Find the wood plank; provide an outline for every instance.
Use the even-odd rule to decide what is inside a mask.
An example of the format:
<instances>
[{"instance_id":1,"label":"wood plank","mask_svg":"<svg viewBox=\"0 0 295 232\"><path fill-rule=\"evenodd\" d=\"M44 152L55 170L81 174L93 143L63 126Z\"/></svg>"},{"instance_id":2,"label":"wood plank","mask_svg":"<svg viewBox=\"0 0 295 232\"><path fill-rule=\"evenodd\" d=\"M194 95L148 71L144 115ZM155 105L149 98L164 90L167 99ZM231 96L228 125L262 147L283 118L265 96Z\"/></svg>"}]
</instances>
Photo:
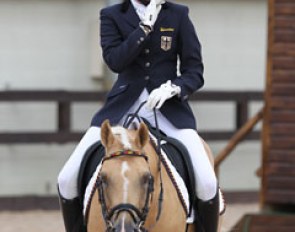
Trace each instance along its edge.
<instances>
[{"instance_id":1,"label":"wood plank","mask_svg":"<svg viewBox=\"0 0 295 232\"><path fill-rule=\"evenodd\" d=\"M277 16L276 18L275 16L274 22L274 26L276 29L280 28L281 29L288 29L292 30L295 29L295 17L293 16Z\"/></svg>"},{"instance_id":2,"label":"wood plank","mask_svg":"<svg viewBox=\"0 0 295 232\"><path fill-rule=\"evenodd\" d=\"M265 198L268 203L275 204L294 204L295 202L295 191L283 191L285 190L278 191L274 191L268 190L265 196Z\"/></svg>"},{"instance_id":3,"label":"wood plank","mask_svg":"<svg viewBox=\"0 0 295 232\"><path fill-rule=\"evenodd\" d=\"M38 132L34 133L30 132L31 133L0 133L0 144L15 144L15 143L19 144L24 143L28 144L37 143L57 143L61 144L65 143L74 142L80 141L85 132L72 132L68 133L68 132L63 133L57 132Z\"/></svg>"},{"instance_id":4,"label":"wood plank","mask_svg":"<svg viewBox=\"0 0 295 232\"><path fill-rule=\"evenodd\" d=\"M288 150L280 149L282 150L276 149L278 150L272 149L269 153L268 158L268 162L290 162L295 163L295 150Z\"/></svg>"},{"instance_id":5,"label":"wood plank","mask_svg":"<svg viewBox=\"0 0 295 232\"><path fill-rule=\"evenodd\" d=\"M272 86L271 92L273 96L282 95L280 96L286 95L291 96L295 96L295 83L288 83L274 82Z\"/></svg>"},{"instance_id":6,"label":"wood plank","mask_svg":"<svg viewBox=\"0 0 295 232\"><path fill-rule=\"evenodd\" d=\"M289 137L278 136L280 137L276 137L272 136L274 137L270 137L270 145L269 149L271 150L273 149L277 150L284 149L295 150L295 137L287 136Z\"/></svg>"},{"instance_id":7,"label":"wood plank","mask_svg":"<svg viewBox=\"0 0 295 232\"><path fill-rule=\"evenodd\" d=\"M283 163L285 164L277 163L268 163L265 172L266 170L266 174L270 176L277 174L281 175L279 176L285 176L283 175L290 176L294 176L295 178L295 174L294 163ZM294 196L295 198L295 195Z\"/></svg>"},{"instance_id":8,"label":"wood plank","mask_svg":"<svg viewBox=\"0 0 295 232\"><path fill-rule=\"evenodd\" d=\"M295 57L291 57L285 56L287 57L273 57L273 68L276 70L285 70L285 69L294 71L295 69ZM294 41L295 39L295 32L294 34Z\"/></svg>"},{"instance_id":9,"label":"wood plank","mask_svg":"<svg viewBox=\"0 0 295 232\"><path fill-rule=\"evenodd\" d=\"M18 90L11 90L7 91L0 91L0 102L25 102L23 101L31 102L29 101L38 102L46 102L44 101L53 102L93 102L104 101L104 100L108 92L96 91L36 91L26 90L22 91ZM251 101L259 101L263 99L263 93L260 91L201 91L197 92L191 96L190 100L207 101L228 101L232 102L233 100L240 101L248 100Z\"/></svg>"},{"instance_id":10,"label":"wood plank","mask_svg":"<svg viewBox=\"0 0 295 232\"><path fill-rule=\"evenodd\" d=\"M286 110L282 109L284 110L272 110L271 112L270 119L270 123L278 123L282 122L289 123L295 123L295 109L293 110Z\"/></svg>"},{"instance_id":11,"label":"wood plank","mask_svg":"<svg viewBox=\"0 0 295 232\"><path fill-rule=\"evenodd\" d=\"M273 222L270 223L268 219L264 224L256 225L255 222L252 222L250 228L249 226L249 230L246 232L294 232L295 225L289 225L279 224L277 225L272 223L275 223Z\"/></svg>"},{"instance_id":12,"label":"wood plank","mask_svg":"<svg viewBox=\"0 0 295 232\"><path fill-rule=\"evenodd\" d=\"M275 109L279 109L286 110L286 109L291 110L295 109L295 103L294 98L290 97L279 97L275 96L277 97L271 97L269 101L270 101L269 104L271 108Z\"/></svg>"},{"instance_id":13,"label":"wood plank","mask_svg":"<svg viewBox=\"0 0 295 232\"><path fill-rule=\"evenodd\" d=\"M0 133L0 144L18 144L31 143L29 144L36 143L59 143L64 144L62 143L78 142L84 134L85 132L81 131L81 132L75 131L77 132L65 131L58 132L25 132L21 133L17 132L4 133ZM229 140L235 133L235 131L200 131L199 133L203 139L213 141L222 141ZM259 140L261 136L259 131L254 131L244 138L246 140L255 141Z\"/></svg>"},{"instance_id":14,"label":"wood plank","mask_svg":"<svg viewBox=\"0 0 295 232\"><path fill-rule=\"evenodd\" d=\"M262 227L264 228L259 227L257 228L249 228L251 229L247 232L294 232L294 227L288 228L290 227L286 228L281 228L283 227L276 228L270 227L272 228L266 227Z\"/></svg>"},{"instance_id":15,"label":"wood plank","mask_svg":"<svg viewBox=\"0 0 295 232\"><path fill-rule=\"evenodd\" d=\"M295 222L294 219L295 219L294 215L279 216L275 215L264 215L257 217L253 217L251 221L251 224L254 224L262 226L269 226L268 222L269 223L271 220L271 225L276 227L277 226L285 227L290 226L295 226Z\"/></svg>"},{"instance_id":16,"label":"wood plank","mask_svg":"<svg viewBox=\"0 0 295 232\"><path fill-rule=\"evenodd\" d=\"M288 176L275 176L267 179L267 183L268 189L272 190L273 189L279 189L294 190L295 192L295 176L292 177Z\"/></svg>"},{"instance_id":17,"label":"wood plank","mask_svg":"<svg viewBox=\"0 0 295 232\"><path fill-rule=\"evenodd\" d=\"M291 123L274 123L270 125L272 126L271 127L270 132L271 136L294 136L295 138L295 124Z\"/></svg>"},{"instance_id":18,"label":"wood plank","mask_svg":"<svg viewBox=\"0 0 295 232\"><path fill-rule=\"evenodd\" d=\"M294 232L295 230L295 216L291 214L292 215L268 215L250 214L246 214L248 215L244 215L242 219L240 219L238 223L229 231L232 232L264 232Z\"/></svg>"},{"instance_id":19,"label":"wood plank","mask_svg":"<svg viewBox=\"0 0 295 232\"><path fill-rule=\"evenodd\" d=\"M277 5L288 4L295 4L294 0L275 0L275 1Z\"/></svg>"},{"instance_id":20,"label":"wood plank","mask_svg":"<svg viewBox=\"0 0 295 232\"><path fill-rule=\"evenodd\" d=\"M10 90L12 91L0 91L0 101L19 102L27 101L40 102L48 101L49 102L95 102L102 101L104 100L107 93L106 92L88 91L32 91L31 90L25 91L27 90L23 91L15 90L17 91Z\"/></svg>"},{"instance_id":21,"label":"wood plank","mask_svg":"<svg viewBox=\"0 0 295 232\"><path fill-rule=\"evenodd\" d=\"M273 84L275 82L285 83L287 82L294 83L295 79L295 67L294 70L274 70L272 74L272 80Z\"/></svg>"},{"instance_id":22,"label":"wood plank","mask_svg":"<svg viewBox=\"0 0 295 232\"><path fill-rule=\"evenodd\" d=\"M273 48L272 55L275 56L295 56L295 43L275 43Z\"/></svg>"},{"instance_id":23,"label":"wood plank","mask_svg":"<svg viewBox=\"0 0 295 232\"><path fill-rule=\"evenodd\" d=\"M275 43L280 42L294 43L295 41L294 35L295 35L294 29L284 29L278 28L274 30L274 41Z\"/></svg>"},{"instance_id":24,"label":"wood plank","mask_svg":"<svg viewBox=\"0 0 295 232\"><path fill-rule=\"evenodd\" d=\"M67 133L67 132L69 133L71 129L71 104L68 102L60 102L58 105L58 129L60 132Z\"/></svg>"},{"instance_id":25,"label":"wood plank","mask_svg":"<svg viewBox=\"0 0 295 232\"><path fill-rule=\"evenodd\" d=\"M275 5L275 15L288 15L293 16L295 13L295 5L293 1L287 2L283 2L279 3L276 1L277 3Z\"/></svg>"}]
</instances>

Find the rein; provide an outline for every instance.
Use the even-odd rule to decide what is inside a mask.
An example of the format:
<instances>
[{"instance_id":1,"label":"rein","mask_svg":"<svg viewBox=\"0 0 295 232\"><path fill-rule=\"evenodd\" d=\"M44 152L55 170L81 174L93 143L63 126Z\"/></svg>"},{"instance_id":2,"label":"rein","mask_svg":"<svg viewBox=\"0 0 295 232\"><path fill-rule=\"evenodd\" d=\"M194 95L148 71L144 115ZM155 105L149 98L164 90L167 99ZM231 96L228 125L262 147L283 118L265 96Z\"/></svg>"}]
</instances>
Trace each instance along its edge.
<instances>
[{"instance_id":1,"label":"rein","mask_svg":"<svg viewBox=\"0 0 295 232\"><path fill-rule=\"evenodd\" d=\"M156 129L157 133L156 138L157 142L156 144L152 142L152 146L153 145L157 155L158 155L158 170L160 174L160 192L158 202L158 213L156 218L156 222L159 220L161 215L163 202L164 198L163 199L164 193L163 182L162 178L161 161L161 142L160 131L157 118L156 109L154 108L153 110L155 122ZM140 118L139 113L143 106L145 105L147 101L143 101L145 102L142 102L136 111L132 114L127 115L126 119L123 125L124 128L129 128L129 127L134 120L136 119L140 122L143 120Z\"/></svg>"},{"instance_id":2,"label":"rein","mask_svg":"<svg viewBox=\"0 0 295 232\"><path fill-rule=\"evenodd\" d=\"M103 186L104 181L103 178L100 173L96 182L96 186L98 190L99 194L99 201L101 205L103 217L107 227L106 232L110 232L114 230L114 226L112 222L113 215L118 215L122 212L127 212L132 218L135 223L136 227L136 232L148 232L143 226L147 217L150 207L150 199L152 198L152 194L154 190L154 180L152 175L150 174L148 182L148 188L146 194L145 204L143 208L139 209L135 206L131 204L126 203L122 203L117 205L112 208L108 209L105 198L104 191L104 184ZM106 157L102 160L102 164L107 161L115 159L119 157L127 156L137 158L144 158L148 164L148 157L145 155L135 151L127 150L123 150L125 151L121 151L111 154L110 156Z\"/></svg>"}]
</instances>

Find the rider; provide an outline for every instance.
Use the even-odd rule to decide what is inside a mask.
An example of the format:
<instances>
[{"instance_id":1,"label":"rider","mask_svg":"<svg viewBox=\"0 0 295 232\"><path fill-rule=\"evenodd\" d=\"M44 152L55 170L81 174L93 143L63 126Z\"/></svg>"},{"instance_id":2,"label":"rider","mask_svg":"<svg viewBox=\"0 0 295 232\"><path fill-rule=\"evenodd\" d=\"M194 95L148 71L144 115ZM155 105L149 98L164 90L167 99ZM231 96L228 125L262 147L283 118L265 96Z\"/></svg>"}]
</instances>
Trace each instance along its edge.
<instances>
[{"instance_id":1,"label":"rider","mask_svg":"<svg viewBox=\"0 0 295 232\"><path fill-rule=\"evenodd\" d=\"M79 204L77 186L77 178L81 161L87 149L92 145L100 140L100 126L105 119L109 119L112 124L122 124L128 114L138 108L140 103L147 100L146 106L138 114L146 119L155 126L152 109L156 107L160 127L162 131L172 137L181 141L186 147L189 152L193 164L196 183L197 209L200 213L200 220L205 232L216 232L218 225L219 203L217 180L213 169L207 156L200 138L196 130L196 122L191 109L188 104L188 97L204 85L203 73L203 64L201 54L201 47L193 25L188 15L188 7L162 0L124 0L123 4L117 4L101 10L101 44L103 52L103 58L110 69L119 74L117 80L108 95L105 103L101 110L94 116L90 127L61 171L58 178L59 191L64 219L67 232L82 231L82 211ZM178 69L178 59L179 61L179 75L177 75Z\"/></svg>"}]
</instances>

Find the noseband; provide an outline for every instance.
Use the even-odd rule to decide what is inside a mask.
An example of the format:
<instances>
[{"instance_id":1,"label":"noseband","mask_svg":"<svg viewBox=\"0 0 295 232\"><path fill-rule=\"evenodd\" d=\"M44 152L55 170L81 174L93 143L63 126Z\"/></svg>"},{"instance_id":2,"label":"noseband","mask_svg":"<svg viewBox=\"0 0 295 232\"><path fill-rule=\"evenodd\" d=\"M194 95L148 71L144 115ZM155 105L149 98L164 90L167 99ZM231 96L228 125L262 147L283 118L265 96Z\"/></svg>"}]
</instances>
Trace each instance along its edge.
<instances>
[{"instance_id":1,"label":"noseband","mask_svg":"<svg viewBox=\"0 0 295 232\"><path fill-rule=\"evenodd\" d=\"M154 179L150 172L148 183L148 188L146 193L145 206L141 209L131 204L126 203L122 203L117 205L112 208L108 209L106 203L104 192L103 181L101 174L100 173L97 179L96 185L99 195L99 201L101 205L103 217L107 228L105 232L113 232L115 229L113 224L112 219L114 215L118 215L122 212L126 212L130 215L134 222L136 226L134 232L149 232L143 227L146 220L150 207L150 200L152 196L154 189ZM118 152L114 153L107 157L102 160L102 165L106 161L114 159L118 157L126 157L126 156L138 158L144 158L148 164L148 157L135 151L127 150Z\"/></svg>"}]
</instances>

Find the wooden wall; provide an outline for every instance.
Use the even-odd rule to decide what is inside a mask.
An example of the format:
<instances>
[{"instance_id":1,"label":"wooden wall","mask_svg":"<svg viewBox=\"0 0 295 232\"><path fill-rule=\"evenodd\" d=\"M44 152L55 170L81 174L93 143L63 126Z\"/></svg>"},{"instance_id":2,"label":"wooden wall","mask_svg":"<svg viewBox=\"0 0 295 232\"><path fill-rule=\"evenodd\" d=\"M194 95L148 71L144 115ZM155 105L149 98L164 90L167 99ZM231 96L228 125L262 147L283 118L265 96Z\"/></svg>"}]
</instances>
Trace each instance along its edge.
<instances>
[{"instance_id":1,"label":"wooden wall","mask_svg":"<svg viewBox=\"0 0 295 232\"><path fill-rule=\"evenodd\" d=\"M267 78L265 98L266 102L263 138L263 160L262 201L263 205L295 205L295 0L269 0L269 22L268 45L268 55Z\"/></svg>"}]
</instances>

